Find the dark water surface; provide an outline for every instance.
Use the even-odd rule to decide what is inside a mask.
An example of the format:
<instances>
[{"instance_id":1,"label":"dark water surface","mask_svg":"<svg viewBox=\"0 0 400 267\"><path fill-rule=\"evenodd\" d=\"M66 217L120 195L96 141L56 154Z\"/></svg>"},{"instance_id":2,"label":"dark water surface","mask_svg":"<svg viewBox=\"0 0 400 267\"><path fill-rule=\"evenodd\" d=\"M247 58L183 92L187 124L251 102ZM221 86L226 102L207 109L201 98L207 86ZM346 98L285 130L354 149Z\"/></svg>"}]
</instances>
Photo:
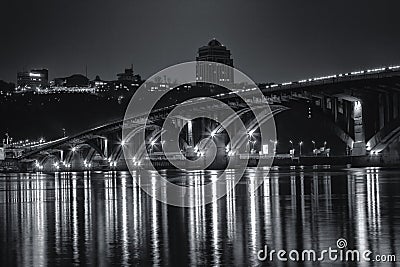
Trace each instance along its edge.
<instances>
[{"instance_id":1,"label":"dark water surface","mask_svg":"<svg viewBox=\"0 0 400 267\"><path fill-rule=\"evenodd\" d=\"M295 266L295 263L259 262L256 253L266 245L271 249L301 250L310 249L320 251L329 247L336 248L336 241L340 238L347 239L347 248L364 250L369 249L375 254L387 255L394 254L400 259L400 170L371 168L359 169L276 169L270 172L250 168L234 190L225 197L209 205L193 208L180 208L166 205L153 199L140 189L128 172L100 172L41 174L0 174L0 254L1 266L19 265L24 266L87 265L105 266L110 265L168 265L172 266L191 265L246 265ZM202 171L182 173L171 171L164 174L170 179L181 179L183 183L193 180L205 182L217 176L216 171ZM379 263L357 263L361 266L395 266L394 262L379 265ZM150 179L151 173L144 171L133 176ZM330 263L303 262L304 266L321 265L331 266ZM265 182L253 193L256 179L261 179ZM194 201L202 197L201 192L192 196Z\"/></svg>"}]
</instances>

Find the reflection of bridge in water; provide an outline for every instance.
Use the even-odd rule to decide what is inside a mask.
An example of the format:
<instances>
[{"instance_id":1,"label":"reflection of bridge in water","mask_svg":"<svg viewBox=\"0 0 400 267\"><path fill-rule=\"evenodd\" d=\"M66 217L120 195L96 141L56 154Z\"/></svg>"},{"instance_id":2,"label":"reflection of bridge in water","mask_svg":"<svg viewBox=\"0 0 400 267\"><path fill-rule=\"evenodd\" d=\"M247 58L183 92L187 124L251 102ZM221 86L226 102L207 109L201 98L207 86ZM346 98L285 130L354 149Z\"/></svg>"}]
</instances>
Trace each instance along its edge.
<instances>
[{"instance_id":1,"label":"reflection of bridge in water","mask_svg":"<svg viewBox=\"0 0 400 267\"><path fill-rule=\"evenodd\" d=\"M334 246L337 238L342 237L347 239L351 248L368 249L375 252L397 254L399 249L398 240L399 224L390 219L397 207L394 197L388 197L388 189L393 186L382 186L388 182L392 183L397 181L390 178L393 174L374 168L349 172L334 170L314 170L297 168L273 170L268 173L248 169L243 179L234 190L230 190L234 185L234 179L226 178L227 196L210 204L184 209L165 205L150 197L136 184L135 179L147 178L150 189L153 185L151 172L142 171L133 172L131 177L128 172L84 173L59 172L55 177L42 174L24 174L25 179L7 179L7 190L0 193L0 202L13 205L8 211L0 209L0 215L6 220L8 233L19 233L12 245L21 247L26 253L18 256L27 261L34 256L35 265L44 265L60 252L67 259L82 263L95 259L98 265L107 265L107 260L114 257L122 265L146 259L156 264L161 259L167 262L181 260L192 265L204 265L230 262L234 265L242 265L244 260L257 264L256 252L267 244L272 249L313 249L317 251ZM196 186L217 178L219 171L197 171L185 173L167 173L168 177L183 176L182 181L192 189L187 197L193 202L202 203L204 195ZM185 256L179 257L170 254L177 245ZM171 234L171 229L184 228L183 235ZM256 179L262 179L263 183L255 192ZM51 228L46 238L41 235ZM23 214L36 214L27 217Z\"/></svg>"},{"instance_id":2,"label":"reflection of bridge in water","mask_svg":"<svg viewBox=\"0 0 400 267\"><path fill-rule=\"evenodd\" d=\"M313 114L321 118L320 122L345 143L354 159L363 158L373 163L376 158L385 164L395 163L400 160L399 152L400 122L400 67L396 66L309 79L296 82L259 86L271 108L271 112L265 115L265 121L287 110L295 108L297 103L305 103L313 109ZM124 122L121 120L43 145L26 152L22 158L26 160L35 160L37 168L49 170L60 169L121 168L125 167L122 147L125 143L121 136L122 129ZM257 153L263 154L263 144L257 141L257 134L249 141L249 133L257 132L257 126L247 107L232 93L226 94L222 93L212 97L221 101L237 112L246 126L248 132L237 132L241 136L237 144L230 144L228 139L223 135L223 129L216 130L222 136L216 144L219 148L218 157L223 158L239 156L241 152L250 148ZM138 166L144 164L146 150L157 155L157 149L162 151L163 144L159 143L159 137L163 130L160 123L175 106L170 106L159 109L153 110L149 121L140 115L130 120L133 135L145 127L148 134L146 143L138 143L134 149L135 153L131 159ZM202 153L197 145L198 140L194 140L186 126L180 142L184 151L193 145L198 153ZM194 103L188 103L191 112L207 109L212 111L217 119L220 107L216 106L202 106L202 101ZM212 135L217 132L207 133L205 129L212 129L219 126L212 122L203 120L196 124L198 129L202 129L202 136ZM250 101L256 106L259 99L252 99L252 87L236 93ZM174 121L178 127L187 124L184 113Z\"/></svg>"}]
</instances>

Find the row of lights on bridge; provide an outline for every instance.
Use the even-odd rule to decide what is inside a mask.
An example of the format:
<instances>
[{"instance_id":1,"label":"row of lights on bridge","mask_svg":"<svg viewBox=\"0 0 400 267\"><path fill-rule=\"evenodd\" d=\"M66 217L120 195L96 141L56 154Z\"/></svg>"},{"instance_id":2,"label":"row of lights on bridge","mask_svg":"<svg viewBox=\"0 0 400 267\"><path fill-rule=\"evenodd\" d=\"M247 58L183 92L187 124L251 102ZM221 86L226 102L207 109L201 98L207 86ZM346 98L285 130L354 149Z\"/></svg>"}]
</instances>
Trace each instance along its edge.
<instances>
[{"instance_id":1,"label":"row of lights on bridge","mask_svg":"<svg viewBox=\"0 0 400 267\"><path fill-rule=\"evenodd\" d=\"M252 140L252 139L256 130L255 128L247 132L247 134L249 137L249 142L253 145L253 149L256 142L256 140ZM199 150L198 146L196 146L195 149L195 153L197 153L197 156L203 157L205 154L205 152ZM236 152L232 150L231 150L229 146L226 147L226 151L228 154L228 156L234 156ZM112 161L112 159L108 157L107 161L108 160L110 167L116 167L117 165L117 161ZM135 156L132 160L135 167L136 166L141 166L141 161L138 161ZM90 168L92 167L91 163L87 163L87 160L84 160L84 167L86 168ZM210 138L215 138L217 134L215 130L210 133ZM150 140L150 144L152 148L158 143L154 140ZM64 161L60 162L67 168L71 168L71 164L68 164ZM43 166L36 162L36 168L42 171L43 167ZM59 168L60 170L60 166L58 162L57 162L52 165L58 170ZM74 153L78 151L78 147L72 147L71 150ZM278 143L278 141L269 140L275 145L275 150ZM303 144L303 140L299 142L300 153L301 155L301 148ZM127 144L124 140L120 142L121 146L123 146ZM314 152L315 150L315 141L312 141L312 142L314 146ZM292 140L288 141L292 144L292 149L293 147L293 142ZM325 140L324 145L325 148L327 142Z\"/></svg>"},{"instance_id":2,"label":"row of lights on bridge","mask_svg":"<svg viewBox=\"0 0 400 267\"><path fill-rule=\"evenodd\" d=\"M23 148L24 147L29 147L41 145L45 143L45 142L44 138L42 138L37 141L30 141L29 139L13 142L12 143L12 138L10 138L10 143L8 145L10 146L19 148L19 147ZM3 143L5 143L5 140L3 140Z\"/></svg>"},{"instance_id":3,"label":"row of lights on bridge","mask_svg":"<svg viewBox=\"0 0 400 267\"><path fill-rule=\"evenodd\" d=\"M400 66L389 66L391 67L386 67L370 69L366 70L356 71L348 73L342 74L333 75L318 77L308 79L304 79L296 82L284 82L286 83L268 85L264 88L273 88L281 86L287 86L292 85L298 83L304 83L311 82L320 81L338 78L345 77L353 76L357 76L367 74L380 73L378 72L390 71L399 70Z\"/></svg>"}]
</instances>

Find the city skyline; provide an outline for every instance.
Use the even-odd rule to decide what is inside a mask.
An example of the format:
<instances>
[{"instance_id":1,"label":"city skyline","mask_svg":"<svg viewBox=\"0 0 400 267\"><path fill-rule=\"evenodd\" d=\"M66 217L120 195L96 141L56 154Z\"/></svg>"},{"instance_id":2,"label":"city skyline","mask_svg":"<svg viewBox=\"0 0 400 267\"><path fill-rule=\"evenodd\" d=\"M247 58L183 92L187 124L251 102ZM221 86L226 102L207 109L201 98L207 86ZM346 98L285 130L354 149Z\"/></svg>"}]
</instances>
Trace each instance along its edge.
<instances>
[{"instance_id":1,"label":"city skyline","mask_svg":"<svg viewBox=\"0 0 400 267\"><path fill-rule=\"evenodd\" d=\"M313 1L306 3L266 3L258 1L241 6L242 1L197 2L189 1L182 3L174 1L163 3L132 1L116 6L111 3L89 1L85 3L71 2L64 4L45 1L40 4L6 3L6 15L1 18L1 27L7 38L1 45L2 64L0 68L0 80L15 82L17 72L26 69L47 67L51 71L50 78L59 77L71 73L84 73L87 65L89 78L93 78L97 75L106 80L113 79L117 70L133 63L136 71L145 78L170 65L187 61L194 61L197 48L215 37L231 50L236 66L258 82L279 82L317 75L347 72L360 68L393 65L398 65L400 57L397 52L400 42L400 38L396 33L396 11L399 5L396 1L385 1L385 6L377 2L366 5L360 1L349 3L342 1L324 4ZM37 31L25 26L34 20ZM222 11L227 14L221 17ZM168 19L168 27L164 26ZM345 2L346 8L341 7Z\"/></svg>"},{"instance_id":2,"label":"city skyline","mask_svg":"<svg viewBox=\"0 0 400 267\"><path fill-rule=\"evenodd\" d=\"M309 80L315 80L327 79L331 78L335 76L347 74L356 75L362 74L364 72L373 72L386 70L398 69L399 64L379 64L381 65L369 66L360 66L357 70L353 69L348 69L341 72L333 73L329 73L332 75L327 75L327 73L320 73L322 76L315 78L317 76L312 74L307 77L301 77L299 81L291 80L283 80L271 82L272 81L259 81L260 85L268 84L287 85L292 82L303 82L304 79ZM120 76L125 73L115 72L114 76L104 80L102 74L93 74L92 76L88 75L87 65L85 68L83 72L75 71L77 72L59 74L64 77L56 77L49 74L47 79L50 81L53 81L61 79L65 79L69 77L78 76L86 77L90 82L95 82L96 80L107 81L115 81L115 78L120 79ZM36 72L40 70L46 71L50 73L48 68L44 67L33 67L30 69L24 68L16 73L16 80L14 81L0 80L9 83L18 84L18 75L25 73L26 75L30 75L31 72ZM135 71L134 64L130 64L130 68L125 68L125 72L128 70L131 70L133 75L140 77L140 73ZM215 40L218 41L216 38L212 38L210 42ZM143 81L149 78L151 77L145 77ZM204 47L207 47L202 45L199 50ZM196 61L199 60L197 55ZM221 44L224 48L225 48L225 45Z\"/></svg>"}]
</instances>

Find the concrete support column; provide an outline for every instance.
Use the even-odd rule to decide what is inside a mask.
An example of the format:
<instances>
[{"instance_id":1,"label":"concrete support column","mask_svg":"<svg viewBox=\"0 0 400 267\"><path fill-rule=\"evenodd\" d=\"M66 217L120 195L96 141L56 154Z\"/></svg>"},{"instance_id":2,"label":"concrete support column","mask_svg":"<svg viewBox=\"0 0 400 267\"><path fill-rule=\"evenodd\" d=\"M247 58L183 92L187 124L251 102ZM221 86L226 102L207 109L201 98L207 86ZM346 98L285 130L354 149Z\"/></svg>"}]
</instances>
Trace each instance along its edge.
<instances>
[{"instance_id":1,"label":"concrete support column","mask_svg":"<svg viewBox=\"0 0 400 267\"><path fill-rule=\"evenodd\" d=\"M392 113L393 111L393 119L397 119L399 114L399 106L398 95L397 93L393 93L392 102L393 108Z\"/></svg>"},{"instance_id":2,"label":"concrete support column","mask_svg":"<svg viewBox=\"0 0 400 267\"><path fill-rule=\"evenodd\" d=\"M334 117L334 122L336 123L338 120L338 99L336 98L332 98L332 105Z\"/></svg>"},{"instance_id":3,"label":"concrete support column","mask_svg":"<svg viewBox=\"0 0 400 267\"><path fill-rule=\"evenodd\" d=\"M192 147L194 146L193 135L193 127L191 119L190 121L189 119L187 125L188 129L187 136L188 142L188 146Z\"/></svg>"},{"instance_id":4,"label":"concrete support column","mask_svg":"<svg viewBox=\"0 0 400 267\"><path fill-rule=\"evenodd\" d=\"M216 158L213 163L212 165L213 165L218 168L223 168L226 166L227 162L226 152L227 134L222 134L217 136L216 136L213 141L215 142L217 150Z\"/></svg>"},{"instance_id":5,"label":"concrete support column","mask_svg":"<svg viewBox=\"0 0 400 267\"><path fill-rule=\"evenodd\" d=\"M392 104L391 97L390 93L386 93L385 96L385 124L387 124L391 122L392 118L392 113L391 108L392 110Z\"/></svg>"},{"instance_id":6,"label":"concrete support column","mask_svg":"<svg viewBox=\"0 0 400 267\"><path fill-rule=\"evenodd\" d=\"M379 94L378 98L379 116L379 130L383 128L385 124L385 114L384 105L385 107L384 99L382 94Z\"/></svg>"},{"instance_id":7,"label":"concrete support column","mask_svg":"<svg viewBox=\"0 0 400 267\"><path fill-rule=\"evenodd\" d=\"M106 138L104 138L104 154L107 159L108 157L108 139Z\"/></svg>"},{"instance_id":8,"label":"concrete support column","mask_svg":"<svg viewBox=\"0 0 400 267\"><path fill-rule=\"evenodd\" d=\"M354 135L355 135L353 148L352 152L352 156L359 156L366 155L366 148L365 135L363 126L362 105L361 101L355 101L353 103L354 125Z\"/></svg>"}]
</instances>

